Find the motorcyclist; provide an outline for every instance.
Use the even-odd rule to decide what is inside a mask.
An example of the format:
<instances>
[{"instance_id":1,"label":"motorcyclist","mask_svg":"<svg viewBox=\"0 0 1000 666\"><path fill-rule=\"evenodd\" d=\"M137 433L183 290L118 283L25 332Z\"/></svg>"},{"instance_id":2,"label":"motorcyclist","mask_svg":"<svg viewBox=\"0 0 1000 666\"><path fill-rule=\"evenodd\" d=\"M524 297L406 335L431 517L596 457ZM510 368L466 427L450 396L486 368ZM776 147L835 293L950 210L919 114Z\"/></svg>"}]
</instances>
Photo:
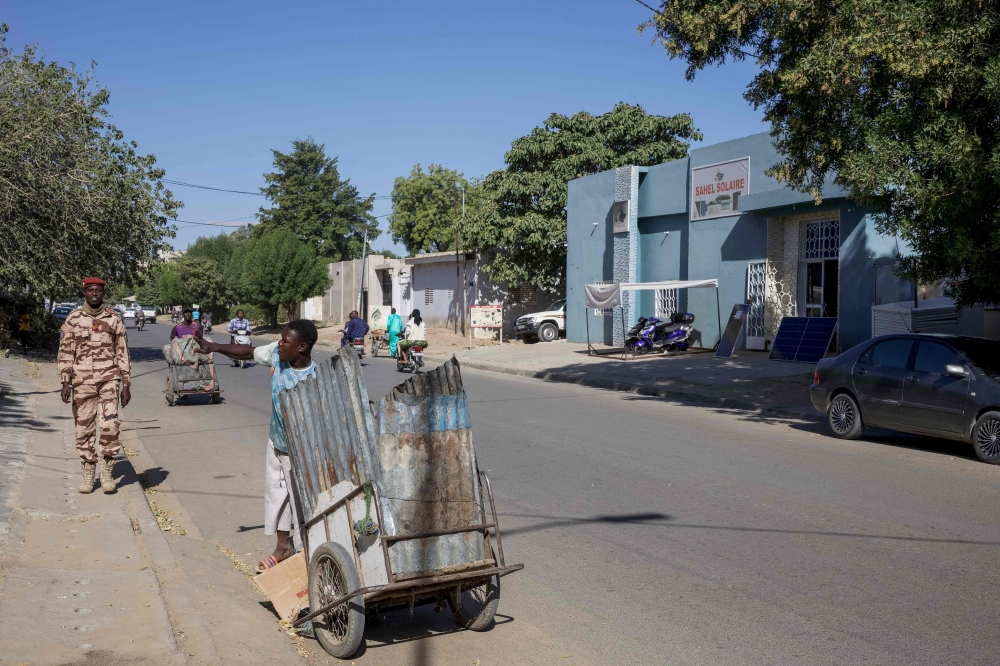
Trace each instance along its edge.
<instances>
[{"instance_id":1,"label":"motorcyclist","mask_svg":"<svg viewBox=\"0 0 1000 666\"><path fill-rule=\"evenodd\" d=\"M145 323L145 315L142 307L137 303L133 307L135 324L136 328L141 330Z\"/></svg>"},{"instance_id":2,"label":"motorcyclist","mask_svg":"<svg viewBox=\"0 0 1000 666\"><path fill-rule=\"evenodd\" d=\"M399 356L404 367L408 362L408 357L407 352L415 343L427 348L425 324L420 314L419 309L414 309L411 314L405 328L405 339L398 343Z\"/></svg>"},{"instance_id":3,"label":"motorcyclist","mask_svg":"<svg viewBox=\"0 0 1000 666\"><path fill-rule=\"evenodd\" d=\"M238 331L245 330L249 337L252 327L248 319L245 318L245 314L243 310L238 310L235 318L230 321L227 327L227 331L231 334L231 341L235 344L235 339L234 334Z\"/></svg>"},{"instance_id":4,"label":"motorcyclist","mask_svg":"<svg viewBox=\"0 0 1000 666\"><path fill-rule=\"evenodd\" d=\"M340 329L344 334L341 343L341 347L353 343L353 339L363 338L367 335L369 328L368 324L358 316L358 311L351 311L349 314L349 319L344 329Z\"/></svg>"}]
</instances>

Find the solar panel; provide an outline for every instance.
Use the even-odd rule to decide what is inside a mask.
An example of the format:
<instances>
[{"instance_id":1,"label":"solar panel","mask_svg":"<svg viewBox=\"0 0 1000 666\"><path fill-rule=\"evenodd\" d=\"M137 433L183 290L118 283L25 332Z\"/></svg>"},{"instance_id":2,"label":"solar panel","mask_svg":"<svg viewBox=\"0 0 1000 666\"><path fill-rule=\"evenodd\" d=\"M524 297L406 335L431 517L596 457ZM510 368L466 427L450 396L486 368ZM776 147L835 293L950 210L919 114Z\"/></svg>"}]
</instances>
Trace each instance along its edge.
<instances>
[{"instance_id":1,"label":"solar panel","mask_svg":"<svg viewBox=\"0 0 1000 666\"><path fill-rule=\"evenodd\" d=\"M837 317L784 317L772 345L769 360L775 360L815 363L825 356L837 324Z\"/></svg>"},{"instance_id":2,"label":"solar panel","mask_svg":"<svg viewBox=\"0 0 1000 666\"><path fill-rule=\"evenodd\" d=\"M718 347L716 355L717 358L731 358L737 341L744 324L749 304L735 304L731 315L728 321Z\"/></svg>"}]
</instances>

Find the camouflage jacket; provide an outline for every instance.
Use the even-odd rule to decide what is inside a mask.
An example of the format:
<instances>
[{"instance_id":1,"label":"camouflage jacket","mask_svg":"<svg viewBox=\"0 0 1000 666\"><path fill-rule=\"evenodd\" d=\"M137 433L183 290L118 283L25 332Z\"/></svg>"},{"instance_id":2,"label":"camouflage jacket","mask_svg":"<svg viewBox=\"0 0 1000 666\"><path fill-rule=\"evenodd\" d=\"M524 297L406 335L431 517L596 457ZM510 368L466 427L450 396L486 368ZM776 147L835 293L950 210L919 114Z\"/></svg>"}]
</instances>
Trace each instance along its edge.
<instances>
[{"instance_id":1,"label":"camouflage jacket","mask_svg":"<svg viewBox=\"0 0 1000 666\"><path fill-rule=\"evenodd\" d=\"M128 351L126 330L123 322L111 307L105 305L103 314L93 317L78 308L68 315L61 329L57 365L62 381L73 385L101 383L108 380L121 378L124 385L130 385L130 360Z\"/></svg>"}]
</instances>

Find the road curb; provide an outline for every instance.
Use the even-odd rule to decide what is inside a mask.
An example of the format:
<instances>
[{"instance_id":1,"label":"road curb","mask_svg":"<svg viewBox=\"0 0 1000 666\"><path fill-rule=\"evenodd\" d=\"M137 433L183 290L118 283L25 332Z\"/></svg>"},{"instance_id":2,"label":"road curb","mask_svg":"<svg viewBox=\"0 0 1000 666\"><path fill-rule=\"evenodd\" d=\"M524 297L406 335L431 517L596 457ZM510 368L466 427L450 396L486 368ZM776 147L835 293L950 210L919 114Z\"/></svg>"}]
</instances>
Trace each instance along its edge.
<instances>
[{"instance_id":1,"label":"road curb","mask_svg":"<svg viewBox=\"0 0 1000 666\"><path fill-rule=\"evenodd\" d=\"M463 359L453 355L462 367L484 371L561 383L573 384L646 396L670 399L686 404L715 407L817 422L823 422L822 416L812 410L792 405L765 405L735 398L699 394L677 389L652 385L584 377L546 370L539 371ZM443 362L450 358L433 357L433 362Z\"/></svg>"},{"instance_id":2,"label":"road curb","mask_svg":"<svg viewBox=\"0 0 1000 666\"><path fill-rule=\"evenodd\" d=\"M141 485L138 474L130 459L124 453L116 463L127 467L124 478L130 476L135 479L133 483L120 485L119 492L123 493L130 509L136 539L149 555L154 573L160 585L160 594L167 608L172 625L179 620L185 631L185 647L193 648L193 655L184 653L190 662L200 664L220 664L221 660L217 652L214 640L186 589L187 579L182 569L178 564L160 527ZM130 440L138 444L142 444L141 438L133 433Z\"/></svg>"}]
</instances>

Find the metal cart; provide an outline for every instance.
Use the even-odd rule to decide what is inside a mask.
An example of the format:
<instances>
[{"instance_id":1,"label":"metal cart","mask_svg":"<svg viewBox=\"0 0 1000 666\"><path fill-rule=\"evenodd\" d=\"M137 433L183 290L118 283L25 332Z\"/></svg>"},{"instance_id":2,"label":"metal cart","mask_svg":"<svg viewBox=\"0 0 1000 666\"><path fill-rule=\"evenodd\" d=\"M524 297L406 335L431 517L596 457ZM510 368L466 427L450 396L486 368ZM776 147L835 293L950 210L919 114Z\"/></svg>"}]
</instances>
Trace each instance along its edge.
<instances>
[{"instance_id":1,"label":"metal cart","mask_svg":"<svg viewBox=\"0 0 1000 666\"><path fill-rule=\"evenodd\" d=\"M295 627L311 620L318 641L331 656L346 659L356 652L363 638L366 615L391 607L412 607L425 603L448 604L462 627L479 631L491 626L499 601L500 578L523 568L523 564L506 564L492 490L488 477L476 467L465 393L456 360L401 384L377 403L369 403L356 353L345 347L318 368L316 377L280 394L293 471L293 487L305 518L298 531L307 560L309 612L292 622Z\"/></svg>"},{"instance_id":2,"label":"metal cart","mask_svg":"<svg viewBox=\"0 0 1000 666\"><path fill-rule=\"evenodd\" d=\"M164 356L168 365L168 371L164 393L168 405L174 406L180 397L186 395L210 395L212 404L218 404L221 400L221 389L215 369L214 360L214 354L209 354L209 378L204 379L209 383L205 386L192 389L182 387L184 383L190 384L193 379L183 383L178 376L179 369L192 366L172 361L166 351L169 344L164 349Z\"/></svg>"}]
</instances>

